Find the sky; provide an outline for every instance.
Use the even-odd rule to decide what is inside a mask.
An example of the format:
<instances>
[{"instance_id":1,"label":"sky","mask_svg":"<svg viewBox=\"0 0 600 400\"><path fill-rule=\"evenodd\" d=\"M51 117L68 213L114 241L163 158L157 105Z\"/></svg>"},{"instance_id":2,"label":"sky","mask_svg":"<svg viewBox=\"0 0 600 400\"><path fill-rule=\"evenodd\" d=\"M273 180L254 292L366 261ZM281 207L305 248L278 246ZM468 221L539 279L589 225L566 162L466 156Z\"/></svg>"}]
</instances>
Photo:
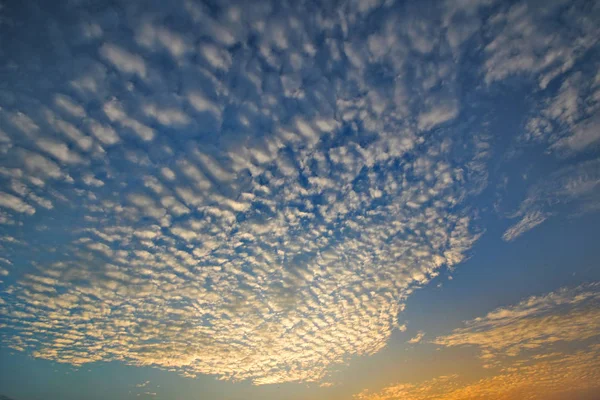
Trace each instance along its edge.
<instances>
[{"instance_id":1,"label":"sky","mask_svg":"<svg viewBox=\"0 0 600 400\"><path fill-rule=\"evenodd\" d=\"M64 1L0 0L0 394L11 400L139 399L210 400L284 399L297 400L600 400L600 2L580 0L448 0L444 1L340 0L169 0L68 0Z\"/></svg>"}]
</instances>

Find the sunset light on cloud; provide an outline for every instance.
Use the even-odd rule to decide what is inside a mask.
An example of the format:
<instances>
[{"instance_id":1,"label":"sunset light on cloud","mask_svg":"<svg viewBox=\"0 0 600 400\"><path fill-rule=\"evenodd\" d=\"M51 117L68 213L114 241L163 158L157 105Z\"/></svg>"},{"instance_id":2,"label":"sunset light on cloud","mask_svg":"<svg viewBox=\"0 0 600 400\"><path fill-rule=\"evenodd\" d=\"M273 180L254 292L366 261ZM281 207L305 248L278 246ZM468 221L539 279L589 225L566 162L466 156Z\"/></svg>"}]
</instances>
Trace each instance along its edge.
<instances>
[{"instance_id":1,"label":"sunset light on cloud","mask_svg":"<svg viewBox=\"0 0 600 400\"><path fill-rule=\"evenodd\" d=\"M162 1L80 0L60 2L0 0L0 393L11 399L290 399L319 400L600 399L600 147L600 2L541 0L394 1L388 0L295 1L185 0Z\"/></svg>"}]
</instances>

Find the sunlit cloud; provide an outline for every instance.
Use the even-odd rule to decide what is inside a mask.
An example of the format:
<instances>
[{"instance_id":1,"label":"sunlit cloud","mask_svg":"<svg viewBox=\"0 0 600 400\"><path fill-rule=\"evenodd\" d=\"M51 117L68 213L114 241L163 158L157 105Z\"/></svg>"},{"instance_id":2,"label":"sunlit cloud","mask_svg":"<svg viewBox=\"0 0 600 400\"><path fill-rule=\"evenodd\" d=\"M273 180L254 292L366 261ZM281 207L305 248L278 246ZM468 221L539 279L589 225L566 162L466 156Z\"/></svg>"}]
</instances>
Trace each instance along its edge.
<instances>
[{"instance_id":1,"label":"sunlit cloud","mask_svg":"<svg viewBox=\"0 0 600 400\"><path fill-rule=\"evenodd\" d=\"M426 10L384 2L348 1L332 7L297 1L280 7L276 2L225 4L217 12L199 1L176 1L168 6L119 1L99 11L85 4L61 6L51 12L32 3L30 12L42 37L52 37L53 51L32 51L26 35L16 34L6 50L8 71L23 73L0 90L0 225L3 229L0 313L3 346L43 359L75 366L106 360L162 368L189 377L207 373L221 379L266 384L289 382L325 382L329 372L355 355L373 355L386 346L394 330L407 330L400 316L409 295L465 260L483 231L481 195L490 184L489 164L495 148L486 115L464 114L474 105L461 82L474 48L483 62L468 73L478 77L477 90L487 90L517 75L531 78L541 105L526 121L515 145L522 149L536 142L560 158L585 153L597 144L598 75L578 63L596 44L598 9L559 1L537 13L534 7L485 0L437 3ZM475 346L489 363L558 342L583 342L593 336L599 315L586 304L597 301L589 287L542 297L471 322L451 334L434 339L421 331L407 341L410 345ZM598 160L588 159L568 165L531 186L502 238L510 242L560 212L560 204L579 204L581 213L598 209ZM420 384L408 384L358 398L432 398L437 387L459 389L448 376ZM570 25L547 40L549 23L561 12ZM543 362L521 367L521 375L544 378ZM557 357L580 368L593 362L579 353ZM503 371L506 386L524 390L512 371ZM557 313L554 307L562 296L571 312ZM65 23L59 11L80 16L78 23Z\"/></svg>"},{"instance_id":2,"label":"sunlit cloud","mask_svg":"<svg viewBox=\"0 0 600 400\"><path fill-rule=\"evenodd\" d=\"M364 400L458 400L469 399L476 400L495 399L500 400L529 399L534 400L578 398L570 396L589 396L600 387L598 383L600 376L600 348L597 346L571 354L554 354L546 358L505 368L492 376L471 382L457 375L444 376L421 382L392 385L377 392L364 391L354 396L355 399Z\"/></svg>"},{"instance_id":3,"label":"sunlit cloud","mask_svg":"<svg viewBox=\"0 0 600 400\"><path fill-rule=\"evenodd\" d=\"M96 56L80 60L85 67L72 70L67 85L55 81L49 105L43 99L27 98L39 111L17 107L0 110L10 139L26 133L23 157L10 159L15 171L10 177L25 189L1 195L0 206L14 213L35 214L42 208L55 210L78 209L79 215L53 251L57 256L12 283L2 308L3 321L15 334L4 339L6 345L42 358L78 366L88 362L117 360L136 365L153 365L186 375L211 374L223 379L250 380L256 384L322 380L331 366L345 362L351 355L374 354L385 346L394 328L405 329L396 319L409 293L439 274L441 268L455 266L464 259L478 235L466 199L482 181L465 173L465 164L486 159L478 145L485 137L467 135L451 126L461 112L455 85L441 85L456 73L447 43L447 55L432 68L401 59L406 50L417 47L423 59L434 50L416 34L388 21L368 39L359 20L292 7L285 18L275 11L227 12L218 20L199 5L182 1L178 18L207 31L182 31L162 18L149 18L148 9L131 5L131 19L123 23L136 37L123 39L92 17L83 31ZM318 35L339 35L335 28L343 23L350 29L328 47L314 48ZM368 77L383 66L394 72L382 83ZM396 79L417 68L422 79ZM467 148L458 160L452 154L452 147ZM259 55L245 46L251 36ZM382 54L378 41L390 44ZM178 65L171 74L164 63ZM425 110L411 116L410 107ZM65 47L75 45L65 38Z\"/></svg>"},{"instance_id":4,"label":"sunlit cloud","mask_svg":"<svg viewBox=\"0 0 600 400\"><path fill-rule=\"evenodd\" d=\"M513 357L525 352L548 347L556 343L567 342L581 342L600 334L600 311L598 307L600 300L600 285L592 284L571 289L564 289L542 296L531 297L512 307L500 308L491 312L485 316L465 323L466 327L455 330L452 334L435 338L434 343L444 346L475 346L480 348L482 359L492 362L503 356Z\"/></svg>"},{"instance_id":5,"label":"sunlit cloud","mask_svg":"<svg viewBox=\"0 0 600 400\"><path fill-rule=\"evenodd\" d=\"M418 332L417 335L407 341L407 343L412 344L416 344L421 342L425 335L425 333L423 332Z\"/></svg>"},{"instance_id":6,"label":"sunlit cloud","mask_svg":"<svg viewBox=\"0 0 600 400\"><path fill-rule=\"evenodd\" d=\"M531 297L513 306L496 309L485 316L466 322L465 327L455 330L452 334L436 338L433 342L443 347L462 346L474 346L481 350L481 358L489 369L486 377L476 380L455 374L418 382L393 384L378 391L364 391L355 395L356 400L385 400L404 399L408 400L459 399L522 399L575 398L580 395L589 394L600 388L600 346L586 340L596 337L600 334L600 315L597 308L600 298L600 287L597 283L575 288L566 288L541 296ZM574 350L560 345L577 345Z\"/></svg>"}]
</instances>

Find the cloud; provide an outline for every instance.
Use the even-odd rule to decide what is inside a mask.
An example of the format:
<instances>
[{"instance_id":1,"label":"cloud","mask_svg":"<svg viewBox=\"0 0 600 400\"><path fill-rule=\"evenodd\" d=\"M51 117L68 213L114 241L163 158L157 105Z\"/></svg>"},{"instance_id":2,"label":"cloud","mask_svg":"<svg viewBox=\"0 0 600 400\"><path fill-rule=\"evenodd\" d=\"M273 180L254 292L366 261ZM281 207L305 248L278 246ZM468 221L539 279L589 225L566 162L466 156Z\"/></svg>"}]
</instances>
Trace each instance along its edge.
<instances>
[{"instance_id":1,"label":"cloud","mask_svg":"<svg viewBox=\"0 0 600 400\"><path fill-rule=\"evenodd\" d=\"M147 115L152 117L157 120L161 124L169 126L174 125L174 126L185 125L189 123L190 121L189 117L184 113L176 108L168 108L160 107L156 105L152 104L147 104L144 108L144 113Z\"/></svg>"},{"instance_id":2,"label":"cloud","mask_svg":"<svg viewBox=\"0 0 600 400\"><path fill-rule=\"evenodd\" d=\"M436 338L433 343L444 346L460 346L465 345L476 346L481 349L483 359L491 361L504 356L513 357L525 352L540 349L546 350L555 343L584 341L598 335L600 331L600 313L597 308L600 297L599 284L594 284L572 288L565 288L543 296L531 297L512 307L500 308L491 312L485 316L465 323L466 327L455 330L452 334Z\"/></svg>"},{"instance_id":3,"label":"cloud","mask_svg":"<svg viewBox=\"0 0 600 400\"><path fill-rule=\"evenodd\" d=\"M214 104L211 100L207 99L204 95L194 92L189 95L188 98L189 103L198 111L202 112L206 111L212 113L216 119L221 120L221 111L218 106Z\"/></svg>"},{"instance_id":4,"label":"cloud","mask_svg":"<svg viewBox=\"0 0 600 400\"><path fill-rule=\"evenodd\" d=\"M136 39L138 43L153 50L157 48L161 48L166 50L176 59L180 59L185 54L192 50L190 44L186 42L186 38L179 34L149 21L146 21L141 27L136 35Z\"/></svg>"},{"instance_id":5,"label":"cloud","mask_svg":"<svg viewBox=\"0 0 600 400\"><path fill-rule=\"evenodd\" d=\"M460 50L458 44L470 41L481 46L485 59L481 68L487 84L491 85L517 78L531 80L537 84L533 102L535 110L527 121L525 131L520 137L523 142L547 142L549 150L562 155L570 155L595 148L598 142L598 97L600 89L597 60L595 56L600 31L595 21L600 15L599 5L588 6L585 1L519 2L512 4L491 0L480 0L447 5L446 23L448 27L448 39L456 51ZM486 19L478 18L478 12L491 17ZM487 32L483 39L478 33L483 30Z\"/></svg>"},{"instance_id":6,"label":"cloud","mask_svg":"<svg viewBox=\"0 0 600 400\"><path fill-rule=\"evenodd\" d=\"M20 198L4 192L0 192L0 207L8 208L20 213L33 214L35 213L35 208L31 206L25 202Z\"/></svg>"},{"instance_id":7,"label":"cloud","mask_svg":"<svg viewBox=\"0 0 600 400\"><path fill-rule=\"evenodd\" d=\"M415 344L420 343L425 335L425 333L421 331L419 331L416 336L415 336L406 342L410 344Z\"/></svg>"},{"instance_id":8,"label":"cloud","mask_svg":"<svg viewBox=\"0 0 600 400\"><path fill-rule=\"evenodd\" d=\"M418 124L419 129L424 130L428 130L433 128L445 122L450 121L456 118L458 114L458 110L455 104L443 104L424 112L419 115Z\"/></svg>"},{"instance_id":9,"label":"cloud","mask_svg":"<svg viewBox=\"0 0 600 400\"><path fill-rule=\"evenodd\" d=\"M403 383L389 386L377 392L363 391L353 397L359 400L429 400L433 399L456 400L468 399L479 400L490 399L507 400L517 398L525 398L535 400L576 398L596 392L600 386L598 382L600 366L600 349L597 346L570 354L553 354L548 357L512 367L476 381L470 381L458 375L448 375L416 383Z\"/></svg>"},{"instance_id":10,"label":"cloud","mask_svg":"<svg viewBox=\"0 0 600 400\"><path fill-rule=\"evenodd\" d=\"M30 151L23 150L19 152L26 170L35 175L40 175L56 179L65 176L57 164L41 155Z\"/></svg>"},{"instance_id":11,"label":"cloud","mask_svg":"<svg viewBox=\"0 0 600 400\"><path fill-rule=\"evenodd\" d=\"M562 168L529 188L527 197L523 200L514 216L521 218L518 222L506 230L503 236L504 240L511 241L542 223L554 214L565 213L565 205L569 205L568 210L574 217L597 210L600 205L600 159L595 159L581 162L575 165Z\"/></svg>"},{"instance_id":12,"label":"cloud","mask_svg":"<svg viewBox=\"0 0 600 400\"><path fill-rule=\"evenodd\" d=\"M201 46L199 51L204 57L210 66L216 69L221 69L228 70L232 62L231 57L227 51L211 44L205 44Z\"/></svg>"},{"instance_id":13,"label":"cloud","mask_svg":"<svg viewBox=\"0 0 600 400\"><path fill-rule=\"evenodd\" d=\"M595 68L573 71L561 84L559 88L544 102L539 114L530 118L527 124L527 131L523 137L524 141L548 143L550 150L562 156L569 156L579 152L594 149L600 139L600 104L598 100L600 96L600 75Z\"/></svg>"},{"instance_id":14,"label":"cloud","mask_svg":"<svg viewBox=\"0 0 600 400\"><path fill-rule=\"evenodd\" d=\"M176 1L167 11L159 4L118 3L105 14L96 14L84 3L64 14L64 6L32 13L44 43L31 44L23 26L10 33L19 46L5 50L15 68L0 95L3 132L15 149L2 158L1 222L31 226L32 236L18 239L36 244L37 254L19 254L33 263L30 271L13 275L0 310L12 334L2 344L37 357L74 365L104 360L163 368L188 376L211 374L219 378L260 384L321 381L332 367L354 355L374 354L383 348L398 324L398 316L408 295L447 268L463 262L478 237L478 210L471 201L488 183L487 166L493 147L481 128L485 121L464 118L462 111L471 101L462 84L465 44L477 28L449 34L443 21L465 17L473 27L485 26L469 1L453 8L441 3L422 13L412 8L394 8L390 2L349 4L336 13L295 3L283 8L245 3L217 12L190 1ZM587 175L564 171L559 202L575 201L593 192L593 164L586 165ZM495 29L481 28L507 37L486 48L484 59L505 61L500 45L513 37L512 14L488 19ZM514 216L530 219L507 236L511 238L542 219L531 212L546 212L541 184ZM54 224L52 244L39 234L34 204L48 221L71 213L68 226ZM82 12L87 28L76 25L81 37L73 37L65 16ZM486 64L488 84L507 77ZM63 40L46 40L50 24L62 33ZM15 71L28 71L27 89ZM507 75L523 70L507 65ZM48 47L47 53L28 50ZM548 71L531 63L540 74Z\"/></svg>"},{"instance_id":15,"label":"cloud","mask_svg":"<svg viewBox=\"0 0 600 400\"><path fill-rule=\"evenodd\" d=\"M441 399L504 399L525 398L534 400L552 398L576 398L580 395L597 391L600 386L599 381L600 361L600 346L587 340L600 335L600 314L597 309L600 298L600 284L594 283L574 288L564 288L546 295L530 297L515 305L497 309L484 316L465 322L465 327L457 329L451 334L437 338L432 342L444 347L461 346L474 346L480 348L482 360L487 363L488 371L484 377L475 379L453 374L414 383L410 382L394 384L377 391L364 390L353 397L360 400L391 400L400 398L410 400ZM584 345L564 353L567 348L558 346L562 343L578 343Z\"/></svg>"},{"instance_id":16,"label":"cloud","mask_svg":"<svg viewBox=\"0 0 600 400\"><path fill-rule=\"evenodd\" d=\"M398 325L398 316L409 293L436 276L441 268L455 266L465 258L479 234L472 224L474 213L465 201L474 191L464 165L478 156L472 150L479 137L453 127L459 109L455 83L442 84L455 76L448 43L440 43L444 60L425 68L421 58L410 61L404 57L412 39L396 21L382 21L380 33L389 50L372 59L362 20L340 21L346 16L310 15L301 7L288 10L298 18L281 18L276 9L263 11L242 4L237 23L233 12L219 16L188 4L178 19L199 29L177 33L167 18L148 19L149 9L131 4L131 18L110 30L102 19L89 18L101 30L103 43L90 42L93 59L81 62L90 68L74 71L64 83L54 81L55 91L73 100L51 97L57 113L52 120L31 110L18 115L19 129L27 129L34 143L60 142L31 168L41 175L43 160L57 167L43 184L61 195L78 213L54 251L57 262L40 262L36 272L16 279L2 311L15 334L5 344L37 357L74 365L112 360L173 370L185 376L210 373L218 378L262 384L321 381L332 367L355 355L373 354L382 349ZM468 150L455 159L445 138ZM331 48L316 48L319 37L332 37ZM351 25L344 39L333 26ZM390 71L381 82L373 79L383 69ZM348 55L334 56L343 46L348 42ZM406 75L418 69L419 77L411 81ZM433 102L443 85L443 102ZM428 110L424 114L407 112L411 108ZM137 32L133 39L121 32ZM31 162L26 156L15 165Z\"/></svg>"},{"instance_id":17,"label":"cloud","mask_svg":"<svg viewBox=\"0 0 600 400\"><path fill-rule=\"evenodd\" d=\"M594 48L598 35L598 28L593 21L600 11L597 6L588 9L582 1L571 2L560 0L539 7L534 4L520 3L504 6L502 11L491 19L490 28L495 34L492 41L485 45L487 57L485 64L486 81L491 82L498 81L515 74L527 74L536 78L540 87L544 89L558 76L570 70L578 59ZM553 23L552 19L563 16L560 24Z\"/></svg>"},{"instance_id":18,"label":"cloud","mask_svg":"<svg viewBox=\"0 0 600 400\"><path fill-rule=\"evenodd\" d=\"M119 142L120 138L116 132L112 127L108 125L104 125L96 121L91 120L90 123L90 130L95 137L101 142L106 145L113 145Z\"/></svg>"},{"instance_id":19,"label":"cloud","mask_svg":"<svg viewBox=\"0 0 600 400\"><path fill-rule=\"evenodd\" d=\"M64 143L59 142L48 139L40 139L37 143L38 147L48 154L61 161L68 164L77 164L83 162L83 160L80 155L70 150L68 146Z\"/></svg>"},{"instance_id":20,"label":"cloud","mask_svg":"<svg viewBox=\"0 0 600 400\"><path fill-rule=\"evenodd\" d=\"M506 241L512 241L524 233L534 228L544 222L548 217L548 216L539 211L532 211L523 216L517 223L506 230L502 237Z\"/></svg>"},{"instance_id":21,"label":"cloud","mask_svg":"<svg viewBox=\"0 0 600 400\"><path fill-rule=\"evenodd\" d=\"M141 78L145 78L147 74L147 68L143 58L128 51L112 43L106 43L100 47L99 52L102 57L107 60L120 71L125 73L136 74Z\"/></svg>"},{"instance_id":22,"label":"cloud","mask_svg":"<svg viewBox=\"0 0 600 400\"><path fill-rule=\"evenodd\" d=\"M149 141L154 140L155 134L154 130L135 119L127 115L121 102L117 99L114 98L104 104L103 109L105 115L109 118L111 122L118 122L124 127L128 128L135 133L138 137L144 141Z\"/></svg>"},{"instance_id":23,"label":"cloud","mask_svg":"<svg viewBox=\"0 0 600 400\"><path fill-rule=\"evenodd\" d=\"M85 117L86 113L83 107L75 102L69 97L65 95L61 94L57 94L54 98L55 104L61 109L65 111L72 116L77 118L81 118Z\"/></svg>"}]
</instances>

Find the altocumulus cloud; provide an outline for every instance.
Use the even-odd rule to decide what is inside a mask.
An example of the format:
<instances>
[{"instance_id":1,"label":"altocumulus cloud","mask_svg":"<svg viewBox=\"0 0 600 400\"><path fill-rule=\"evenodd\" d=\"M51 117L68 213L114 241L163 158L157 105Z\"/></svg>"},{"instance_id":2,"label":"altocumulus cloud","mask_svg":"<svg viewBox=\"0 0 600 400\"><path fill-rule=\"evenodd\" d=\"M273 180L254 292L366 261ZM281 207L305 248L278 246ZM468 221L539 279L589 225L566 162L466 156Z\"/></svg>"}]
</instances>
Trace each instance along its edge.
<instances>
[{"instance_id":1,"label":"altocumulus cloud","mask_svg":"<svg viewBox=\"0 0 600 400\"><path fill-rule=\"evenodd\" d=\"M467 41L483 40L477 33L483 23L478 13L493 2L438 3L425 16L412 8L392 11L392 2L345 2L336 7L308 2L245 4L226 3L217 10L192 1L177 1L166 9L159 3L120 2L91 10L83 5L50 10L32 3L26 24L6 24L13 41L0 43L12 59L2 73L9 76L15 68L30 82L25 90L15 78L0 92L1 224L13 237L2 245L8 255L18 252L23 240L36 244L27 272L6 263L9 278L0 307L5 345L50 360L77 365L97 361L119 360L134 365L152 365L188 375L213 374L223 379L250 380L257 384L322 380L332 366L352 355L375 353L386 345L407 295L446 268L461 263L479 234L473 223L476 213L469 201L487 185L488 136L479 121L457 122L463 107L457 69ZM504 52L540 55L544 50L521 44L519 32L512 32L513 18L528 18L528 11L501 6L493 28L498 37L485 45L483 75L488 85L516 72L540 75L540 96L559 97L546 86L559 71L568 72L574 58L591 48L583 38L579 52L561 52L550 65L543 56L521 64ZM556 137L531 125L531 139L550 143L552 149L577 151L596 142L580 119L555 114L550 99L545 114L573 129ZM39 26L50 45L33 56L26 51L32 39L23 26ZM570 12L587 21L591 14L575 4ZM25 226L29 237L16 237L17 228ZM71 211L67 231L60 217ZM50 228L58 234L50 238L42 235Z\"/></svg>"},{"instance_id":2,"label":"altocumulus cloud","mask_svg":"<svg viewBox=\"0 0 600 400\"><path fill-rule=\"evenodd\" d=\"M425 133L454 119L459 111L454 85L435 87L453 74L449 44L440 43L447 55L432 69L419 71L428 84L401 77L421 63L407 64L403 56L415 44L412 32L403 32L396 20L382 20L382 28L366 41L358 10L347 4L347 16L302 5L288 7L283 15L267 3L258 8L232 4L216 16L198 4L183 2L177 7L179 28L138 7L122 4L127 12L110 31L102 15L90 15L89 23L71 29L95 33L89 37L61 32L61 46L80 64L66 82L50 82L56 92L48 102L19 93L20 98L1 112L13 147L24 150L12 152L7 176L58 209L78 205L84 214L67 241L60 244L63 254L73 255L23 275L9 290L9 301L2 307L4 323L16 333L6 340L11 347L31 352L34 356L77 365L91 361L114 360L173 369L187 375L206 373L229 379L252 379L256 384L321 379L330 365L341 362L349 355L373 353L384 347L413 284L425 284L442 267L458 264L477 236L470 229L470 210L463 203L472 186L463 165L481 159L475 140L448 129ZM28 197L5 193L1 205L13 212L7 222L28 223L13 213L33 214L37 207ZM96 50L80 59L73 53L80 44ZM471 148L458 159L449 155L454 145ZM378 81L368 77L380 67L390 71ZM136 33L130 41L117 35L124 28ZM317 47L318 35L335 38ZM438 95L441 100L421 102L429 93ZM433 49L423 49L417 57L425 57ZM426 110L412 117L411 108Z\"/></svg>"}]
</instances>

